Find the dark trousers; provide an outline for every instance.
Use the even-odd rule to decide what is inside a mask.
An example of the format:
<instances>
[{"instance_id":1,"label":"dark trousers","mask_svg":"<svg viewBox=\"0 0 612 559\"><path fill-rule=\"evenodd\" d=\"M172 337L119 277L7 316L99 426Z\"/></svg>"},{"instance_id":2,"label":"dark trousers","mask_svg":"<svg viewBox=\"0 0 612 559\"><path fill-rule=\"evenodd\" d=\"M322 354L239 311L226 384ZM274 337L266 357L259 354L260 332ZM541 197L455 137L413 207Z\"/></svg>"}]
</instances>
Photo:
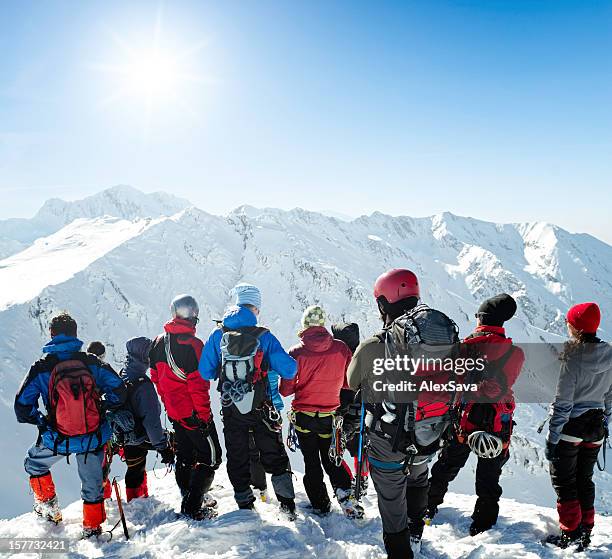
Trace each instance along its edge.
<instances>
[{"instance_id":1,"label":"dark trousers","mask_svg":"<svg viewBox=\"0 0 612 559\"><path fill-rule=\"evenodd\" d=\"M334 491L337 489L350 490L352 477L344 461L338 467L330 461L329 452L331 441L331 436L325 437L313 432L305 433L297 431L299 446L304 458L305 472L303 479L307 495L313 508L321 509L326 508L329 503L329 498L324 481L323 470L327 473Z\"/></svg>"},{"instance_id":2,"label":"dark trousers","mask_svg":"<svg viewBox=\"0 0 612 559\"><path fill-rule=\"evenodd\" d=\"M251 481L250 483L252 487L260 491L263 491L267 489L267 484L266 473L261 461L260 451L257 446L251 429L249 436L249 461Z\"/></svg>"},{"instance_id":3,"label":"dark trousers","mask_svg":"<svg viewBox=\"0 0 612 559\"><path fill-rule=\"evenodd\" d=\"M124 446L124 456L127 467L127 471L125 477L125 482L126 488L139 488L142 484L145 478L147 452L151 447L146 445L130 446Z\"/></svg>"},{"instance_id":4,"label":"dark trousers","mask_svg":"<svg viewBox=\"0 0 612 559\"><path fill-rule=\"evenodd\" d=\"M490 459L484 458L478 458L475 487L476 493L478 497L472 518L478 523L490 527L496 523L499 511L498 503L503 491L499 483L503 467L509 459L509 452L506 448L498 457ZM438 507L443 501L450 482L454 480L467 461L471 451L468 445L453 438L443 449L438 459L431 469L431 474L428 501L429 508Z\"/></svg>"},{"instance_id":5,"label":"dark trousers","mask_svg":"<svg viewBox=\"0 0 612 559\"><path fill-rule=\"evenodd\" d=\"M254 501L251 483L249 440L251 436L259 453L261 464L265 472L272 475L271 479L275 494L280 502L286 502L295 498L289 460L282 439L282 433L269 429L257 410L246 414L242 414L232 406L223 409L224 436L227 455L227 467L228 475L234 489L236 502L240 505L246 505Z\"/></svg>"},{"instance_id":6,"label":"dark trousers","mask_svg":"<svg viewBox=\"0 0 612 559\"><path fill-rule=\"evenodd\" d=\"M557 506L561 530L573 531L581 525L589 529L593 528L595 512L594 510L595 486L592 479L597 458L602 444L585 443L577 444L561 440L558 445L555 460L550 463L550 473L553 486L557 495Z\"/></svg>"},{"instance_id":7,"label":"dark trousers","mask_svg":"<svg viewBox=\"0 0 612 559\"><path fill-rule=\"evenodd\" d=\"M213 481L215 473L221 462L222 454L215 425L212 423L209 432L205 434L199 429L189 430L177 423L174 423L175 433L176 455L175 477L182 496L182 512L189 514L196 512L201 508L204 494L209 491Z\"/></svg>"},{"instance_id":8,"label":"dark trousers","mask_svg":"<svg viewBox=\"0 0 612 559\"><path fill-rule=\"evenodd\" d=\"M383 538L389 559L408 559L413 557L410 547L410 535L422 535L427 504L428 472L428 456L415 455L410 466L406 470L403 465L406 460L406 455L398 451L394 451L391 441L375 430L369 433L370 446L369 450L370 466L370 474L377 494L378 506L382 522Z\"/></svg>"}]
</instances>

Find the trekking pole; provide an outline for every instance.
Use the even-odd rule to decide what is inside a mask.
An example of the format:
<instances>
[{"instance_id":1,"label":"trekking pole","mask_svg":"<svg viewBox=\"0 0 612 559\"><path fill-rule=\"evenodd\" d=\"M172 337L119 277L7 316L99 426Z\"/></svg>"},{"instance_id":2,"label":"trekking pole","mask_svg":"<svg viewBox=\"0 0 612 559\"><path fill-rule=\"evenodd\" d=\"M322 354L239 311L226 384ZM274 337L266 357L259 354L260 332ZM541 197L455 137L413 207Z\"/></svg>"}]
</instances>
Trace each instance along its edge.
<instances>
[{"instance_id":1,"label":"trekking pole","mask_svg":"<svg viewBox=\"0 0 612 559\"><path fill-rule=\"evenodd\" d=\"M358 446L358 462L356 474L355 489L355 498L358 502L360 500L362 484L363 460L364 435L365 415L365 406L362 401L361 405L360 424Z\"/></svg>"},{"instance_id":2,"label":"trekking pole","mask_svg":"<svg viewBox=\"0 0 612 559\"><path fill-rule=\"evenodd\" d=\"M120 491L117 481L117 477L114 477L112 482L115 492L120 518L122 524L123 530L126 540L130 539L122 503Z\"/></svg>"}]
</instances>

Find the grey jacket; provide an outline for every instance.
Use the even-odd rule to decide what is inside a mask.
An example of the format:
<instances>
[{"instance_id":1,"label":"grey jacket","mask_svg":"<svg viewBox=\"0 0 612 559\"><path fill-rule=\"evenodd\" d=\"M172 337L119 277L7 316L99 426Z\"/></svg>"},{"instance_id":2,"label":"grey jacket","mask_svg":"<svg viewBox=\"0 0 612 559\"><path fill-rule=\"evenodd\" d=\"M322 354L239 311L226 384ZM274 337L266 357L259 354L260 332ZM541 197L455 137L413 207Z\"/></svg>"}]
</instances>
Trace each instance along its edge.
<instances>
[{"instance_id":1,"label":"grey jacket","mask_svg":"<svg viewBox=\"0 0 612 559\"><path fill-rule=\"evenodd\" d=\"M567 360L562 363L555 401L552 405L548 439L551 443L558 443L565 425L570 418L577 417L592 409L603 409L608 417L612 414L612 344L600 342L587 344L573 353Z\"/></svg>"}]
</instances>

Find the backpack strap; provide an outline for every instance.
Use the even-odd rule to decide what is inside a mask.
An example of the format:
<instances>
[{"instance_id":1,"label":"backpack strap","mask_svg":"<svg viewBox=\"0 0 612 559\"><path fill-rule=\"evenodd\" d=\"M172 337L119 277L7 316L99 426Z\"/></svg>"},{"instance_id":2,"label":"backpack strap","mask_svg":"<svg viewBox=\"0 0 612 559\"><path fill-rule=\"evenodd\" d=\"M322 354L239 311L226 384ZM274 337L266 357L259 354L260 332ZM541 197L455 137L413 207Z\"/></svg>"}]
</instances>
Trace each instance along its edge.
<instances>
[{"instance_id":1,"label":"backpack strap","mask_svg":"<svg viewBox=\"0 0 612 559\"><path fill-rule=\"evenodd\" d=\"M171 350L170 339L170 335L167 331L164 335L164 345L167 362L170 368L175 375L180 379L185 382L187 381L187 376L177 365L174 359Z\"/></svg>"}]
</instances>

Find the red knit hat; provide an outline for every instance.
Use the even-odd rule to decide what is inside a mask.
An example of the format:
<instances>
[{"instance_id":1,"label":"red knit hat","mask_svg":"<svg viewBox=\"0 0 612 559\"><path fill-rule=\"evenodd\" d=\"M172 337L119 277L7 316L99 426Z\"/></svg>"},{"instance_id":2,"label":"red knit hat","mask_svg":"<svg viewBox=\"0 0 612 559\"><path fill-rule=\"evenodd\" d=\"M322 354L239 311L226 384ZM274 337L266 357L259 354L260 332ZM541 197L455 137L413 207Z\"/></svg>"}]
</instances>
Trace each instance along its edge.
<instances>
[{"instance_id":1,"label":"red knit hat","mask_svg":"<svg viewBox=\"0 0 612 559\"><path fill-rule=\"evenodd\" d=\"M567 313L567 321L576 329L585 333L595 334L598 328L601 320L601 314L598 304L591 302L574 305Z\"/></svg>"}]
</instances>

